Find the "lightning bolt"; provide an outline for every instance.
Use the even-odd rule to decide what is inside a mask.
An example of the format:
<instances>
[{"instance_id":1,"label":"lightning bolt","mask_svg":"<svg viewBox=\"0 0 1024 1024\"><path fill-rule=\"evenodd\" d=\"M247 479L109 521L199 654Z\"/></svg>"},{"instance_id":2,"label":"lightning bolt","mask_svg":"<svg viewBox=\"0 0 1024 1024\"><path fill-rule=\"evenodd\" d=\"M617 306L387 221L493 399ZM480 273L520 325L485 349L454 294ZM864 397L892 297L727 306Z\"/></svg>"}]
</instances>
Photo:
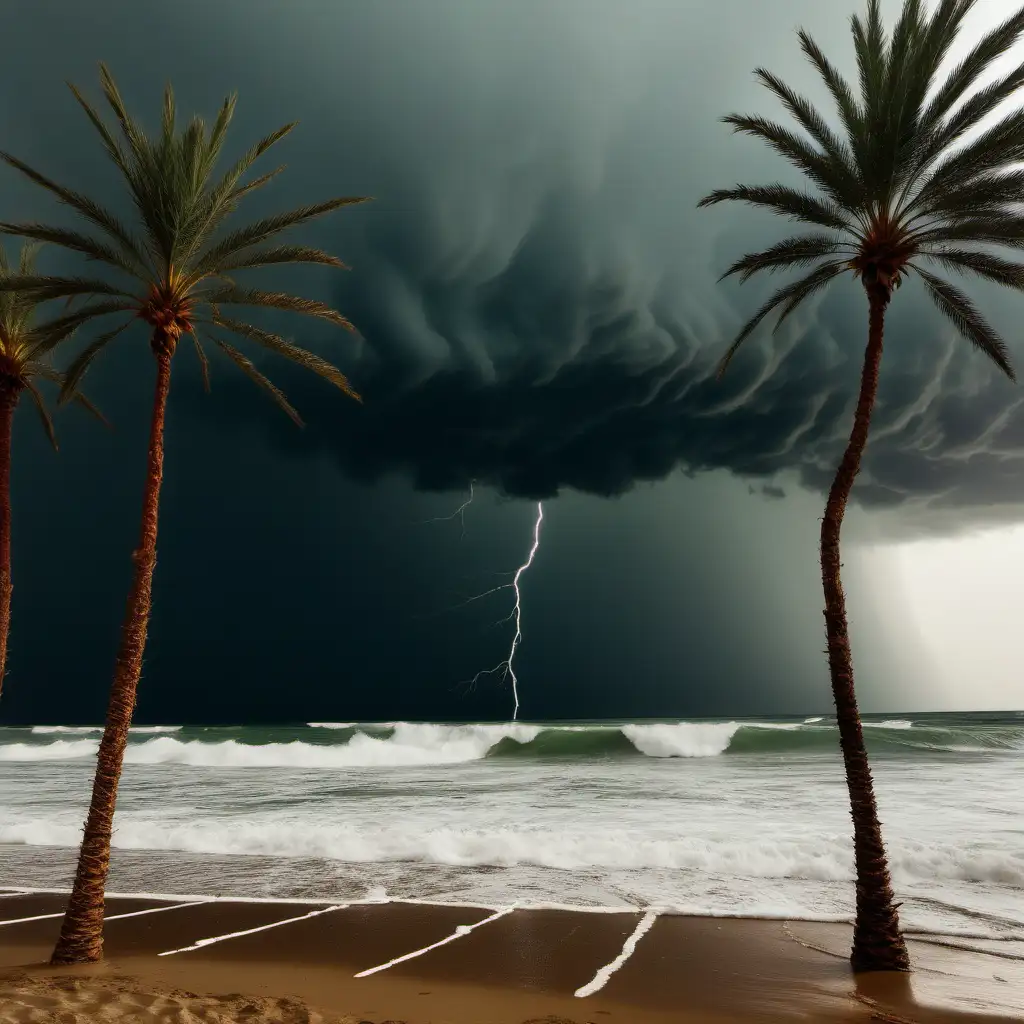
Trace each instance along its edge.
<instances>
[{"instance_id":1,"label":"lightning bolt","mask_svg":"<svg viewBox=\"0 0 1024 1024\"><path fill-rule=\"evenodd\" d=\"M468 498L450 515L428 519L423 523L431 523L436 522L449 521L459 517L461 528L460 540L465 537L465 510L473 503L474 497L474 481L470 481Z\"/></svg>"},{"instance_id":2,"label":"lightning bolt","mask_svg":"<svg viewBox=\"0 0 1024 1024\"><path fill-rule=\"evenodd\" d=\"M515 604L512 612L499 622L515 621L515 632L507 658L492 668L478 672L467 684L472 688L480 678L502 672L502 681L511 677L514 701L513 722L517 719L519 707L518 680L513 667L514 658L522 639L521 620L521 595L519 583L522 576L531 566L539 547L541 526L543 519L543 504L538 502L532 537L532 544L525 562L516 569L512 582L491 589L469 600L475 600L504 589L513 589L515 593Z\"/></svg>"}]
</instances>

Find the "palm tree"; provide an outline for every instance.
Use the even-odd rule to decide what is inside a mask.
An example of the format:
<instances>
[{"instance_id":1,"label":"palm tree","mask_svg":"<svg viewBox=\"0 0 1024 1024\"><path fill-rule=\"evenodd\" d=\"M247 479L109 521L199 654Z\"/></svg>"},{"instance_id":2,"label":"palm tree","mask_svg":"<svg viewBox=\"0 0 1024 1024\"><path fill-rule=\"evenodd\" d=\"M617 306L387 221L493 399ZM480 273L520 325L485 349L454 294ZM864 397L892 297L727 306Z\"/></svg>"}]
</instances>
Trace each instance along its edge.
<instances>
[{"instance_id":1,"label":"palm tree","mask_svg":"<svg viewBox=\"0 0 1024 1024\"><path fill-rule=\"evenodd\" d=\"M66 333L51 337L50 322L35 323L38 302L32 294L3 289L0 293L0 694L5 676L12 592L11 569L11 529L10 474L13 417L22 394L27 391L40 416L44 430L56 451L57 441L52 419L36 381L40 380L58 384L64 384L64 376L50 364L49 357L55 345L66 338ZM33 274L38 244L27 243L22 247L17 271L9 265L4 247L0 243L0 282ZM73 391L73 397L102 420L100 413L82 394Z\"/></svg>"},{"instance_id":2,"label":"palm tree","mask_svg":"<svg viewBox=\"0 0 1024 1024\"><path fill-rule=\"evenodd\" d=\"M800 48L820 75L838 110L838 130L807 101L766 69L754 74L780 101L807 137L762 117L730 115L722 119L736 131L760 139L798 168L816 192L778 184L717 190L700 201L700 207L733 200L764 208L816 229L743 256L724 273L745 280L762 271L813 267L809 272L774 292L743 327L718 366L720 375L742 344L771 312L779 311L775 329L802 303L848 270L861 282L868 300L868 336L852 431L829 493L821 528L821 562L829 668L853 817L856 873L856 918L851 959L854 970L908 970L909 959L899 926L856 700L844 595L840 577L840 529L867 440L882 356L884 315L894 290L915 273L936 305L965 338L1014 380L1006 346L966 293L926 268L927 263L1024 291L1024 266L990 252L989 245L1024 248L1024 209L1020 204L1024 175L1024 111L1017 109L970 139L964 137L1024 84L1024 64L977 89L980 76L1024 34L1024 9L990 32L943 78L938 72L975 0L941 0L929 16L922 0L906 0L890 37L883 29L878 0L868 0L866 17L854 16L851 23L859 75L859 97L805 31L799 32Z\"/></svg>"},{"instance_id":3,"label":"palm tree","mask_svg":"<svg viewBox=\"0 0 1024 1024\"><path fill-rule=\"evenodd\" d=\"M102 956L103 901L117 791L146 641L156 549L158 508L163 465L163 431L172 360L182 335L191 334L208 389L208 363L199 330L301 426L301 418L285 397L222 333L239 336L313 371L353 398L359 399L344 375L324 359L267 330L231 316L224 309L240 305L298 312L352 330L350 322L324 303L288 294L243 287L228 276L231 272L266 266L305 263L342 267L340 260L317 249L297 245L265 244L286 230L365 199L337 198L270 216L230 231L220 230L241 199L273 179L282 167L242 184L251 165L290 132L294 124L283 126L258 142L217 178L214 172L235 107L235 95L226 98L210 130L196 117L180 133L176 126L174 95L169 85L164 94L161 134L151 140L127 111L109 70L100 64L101 86L123 136L121 142L74 86L70 86L126 186L139 222L137 233L88 197L54 182L6 152L0 158L51 193L100 233L34 224L0 224L0 231L62 246L116 272L116 280L25 276L9 279L4 286L45 299L86 297L87 303L54 323L54 336L106 316L128 315L122 322L98 335L68 367L61 397L66 401L96 356L138 320L147 325L156 374L139 545L132 555L133 573L76 876L52 962L62 964L98 961Z\"/></svg>"}]
</instances>

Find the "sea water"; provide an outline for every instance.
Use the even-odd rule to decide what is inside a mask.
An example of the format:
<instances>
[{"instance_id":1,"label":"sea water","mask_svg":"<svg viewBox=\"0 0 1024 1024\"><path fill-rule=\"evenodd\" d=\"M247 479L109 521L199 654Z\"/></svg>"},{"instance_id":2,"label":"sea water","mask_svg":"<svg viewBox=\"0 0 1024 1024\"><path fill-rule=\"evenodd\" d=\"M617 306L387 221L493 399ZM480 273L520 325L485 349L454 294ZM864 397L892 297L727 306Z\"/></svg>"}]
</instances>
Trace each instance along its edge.
<instances>
[{"instance_id":1,"label":"sea water","mask_svg":"<svg viewBox=\"0 0 1024 1024\"><path fill-rule=\"evenodd\" d=\"M528 724L318 723L276 728L139 727L132 731L118 803L110 891L338 900L404 898L499 907L511 904L660 909L667 912L828 920L851 919L853 904L851 822L834 720L817 716L805 719ZM865 720L881 817L904 928L1024 949L1024 713L915 715ZM79 727L0 728L0 886L58 888L69 886L92 780L99 730Z\"/></svg>"}]
</instances>

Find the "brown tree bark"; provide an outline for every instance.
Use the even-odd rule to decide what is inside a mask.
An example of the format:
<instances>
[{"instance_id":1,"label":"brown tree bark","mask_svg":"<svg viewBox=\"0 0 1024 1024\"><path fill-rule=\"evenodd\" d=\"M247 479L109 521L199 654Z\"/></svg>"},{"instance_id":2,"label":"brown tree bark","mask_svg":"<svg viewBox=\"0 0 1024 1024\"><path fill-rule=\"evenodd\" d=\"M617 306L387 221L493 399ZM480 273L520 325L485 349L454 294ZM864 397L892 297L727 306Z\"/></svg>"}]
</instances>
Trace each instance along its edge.
<instances>
[{"instance_id":1,"label":"brown tree bark","mask_svg":"<svg viewBox=\"0 0 1024 1024\"><path fill-rule=\"evenodd\" d=\"M865 282L869 303L869 334L852 432L828 496L821 532L821 562L829 668L853 820L856 879L856 915L851 961L854 971L884 970L907 971L910 967L908 952L900 930L873 789L873 785L856 698L844 592L840 575L840 532L846 508L866 444L877 390L883 347L884 314L892 293L884 284Z\"/></svg>"},{"instance_id":2,"label":"brown tree bark","mask_svg":"<svg viewBox=\"0 0 1024 1024\"><path fill-rule=\"evenodd\" d=\"M109 699L105 727L98 751L96 774L73 887L51 963L60 964L95 962L102 958L105 885L109 869L111 839L117 793L142 664L151 604L152 576L155 567L159 500L162 480L164 419L170 380L173 341L155 336L152 344L158 366L150 433L147 475L144 490L140 544L132 555L134 570Z\"/></svg>"},{"instance_id":3,"label":"brown tree bark","mask_svg":"<svg viewBox=\"0 0 1024 1024\"><path fill-rule=\"evenodd\" d=\"M19 397L19 391L16 387L0 386L0 696L5 675L12 593L11 560L11 519L10 486L11 449L13 416Z\"/></svg>"}]
</instances>

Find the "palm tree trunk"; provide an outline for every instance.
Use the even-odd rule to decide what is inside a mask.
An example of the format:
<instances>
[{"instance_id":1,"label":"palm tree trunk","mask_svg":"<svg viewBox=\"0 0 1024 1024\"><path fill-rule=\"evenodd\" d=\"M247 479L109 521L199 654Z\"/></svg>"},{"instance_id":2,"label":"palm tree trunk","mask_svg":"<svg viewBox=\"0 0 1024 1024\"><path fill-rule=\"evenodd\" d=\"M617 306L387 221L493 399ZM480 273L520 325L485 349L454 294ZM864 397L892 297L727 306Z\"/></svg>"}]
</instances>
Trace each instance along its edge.
<instances>
[{"instance_id":1,"label":"palm tree trunk","mask_svg":"<svg viewBox=\"0 0 1024 1024\"><path fill-rule=\"evenodd\" d=\"M881 833L870 770L856 699L844 593L840 576L840 532L846 507L867 441L871 415L876 396L883 345L884 314L891 295L889 288L877 283L866 283L869 302L869 333L852 433L829 493L821 530L821 562L829 667L854 828L856 880L856 916L851 961L854 970L909 970L909 957L901 932Z\"/></svg>"},{"instance_id":2,"label":"palm tree trunk","mask_svg":"<svg viewBox=\"0 0 1024 1024\"><path fill-rule=\"evenodd\" d=\"M152 577L155 566L159 500L163 465L163 434L166 403L169 390L173 345L159 347L154 338L157 372L148 455L148 471L144 491L140 544L132 555L134 570L109 699L105 728L99 748L91 801L85 826L75 880L51 963L60 964L95 962L102 958L105 885L109 869L111 838L117 791L140 676L151 604Z\"/></svg>"},{"instance_id":3,"label":"palm tree trunk","mask_svg":"<svg viewBox=\"0 0 1024 1024\"><path fill-rule=\"evenodd\" d=\"M11 446L13 417L19 395L17 388L3 387L0 391L0 695L5 675L12 592L11 565L11 519L10 486Z\"/></svg>"}]
</instances>

